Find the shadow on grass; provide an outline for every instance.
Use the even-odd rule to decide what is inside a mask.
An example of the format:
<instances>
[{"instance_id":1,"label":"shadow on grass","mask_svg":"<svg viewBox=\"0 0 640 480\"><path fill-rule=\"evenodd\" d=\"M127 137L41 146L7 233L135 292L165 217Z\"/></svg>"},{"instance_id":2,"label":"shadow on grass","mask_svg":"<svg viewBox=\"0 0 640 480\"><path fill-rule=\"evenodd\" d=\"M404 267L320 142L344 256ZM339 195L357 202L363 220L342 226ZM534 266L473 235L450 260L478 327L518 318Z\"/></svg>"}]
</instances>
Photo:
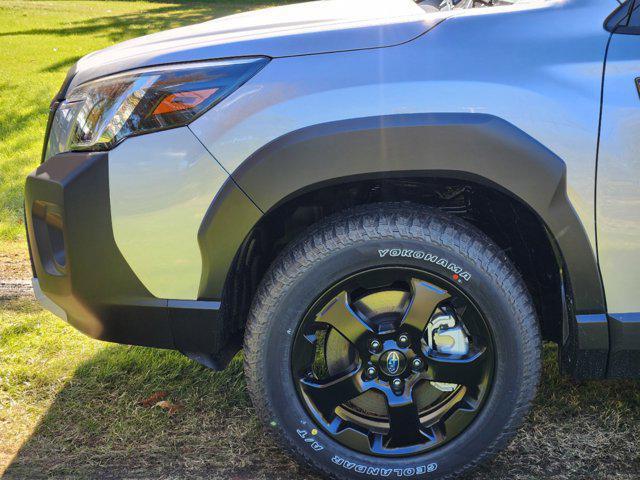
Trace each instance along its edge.
<instances>
[{"instance_id":1,"label":"shadow on grass","mask_svg":"<svg viewBox=\"0 0 640 480\"><path fill-rule=\"evenodd\" d=\"M178 24L196 23L213 18L216 4L209 5L195 4L186 12L184 5L178 5L166 6L147 11L117 15L111 15L98 18L92 18L65 23L56 28L37 28L4 32L0 32L0 37L15 36L52 35L56 36L73 35L90 35L101 34L114 42L156 31L167 29Z\"/></svg>"},{"instance_id":2,"label":"shadow on grass","mask_svg":"<svg viewBox=\"0 0 640 480\"><path fill-rule=\"evenodd\" d=\"M6 471L4 478L25 479L60 477L99 478L165 478L169 477L248 478L244 473L257 468L263 472L296 471L297 467L265 436L254 414L245 391L241 359L237 357L226 371L218 373L207 370L175 352L114 345L105 349L80 366L59 394L28 440L19 451ZM166 401L178 406L178 411L172 414L158 406L141 406L140 401L159 391L167 393Z\"/></svg>"},{"instance_id":3,"label":"shadow on grass","mask_svg":"<svg viewBox=\"0 0 640 480\"><path fill-rule=\"evenodd\" d=\"M62 69L66 70L69 68L81 58L81 56L72 56L59 61L52 64L46 67L41 69L40 72L47 73L57 72L57 71Z\"/></svg>"},{"instance_id":4,"label":"shadow on grass","mask_svg":"<svg viewBox=\"0 0 640 480\"><path fill-rule=\"evenodd\" d=\"M46 35L60 36L73 35L98 35L108 39L113 42L117 42L154 32L161 31L180 26L198 23L224 16L270 5L292 3L296 0L263 0L251 0L247 1L226 1L183 3L178 3L161 6L143 11L117 15L108 15L98 18L92 18L65 23L55 28L37 28L4 32L0 32L0 37L11 36L23 36Z\"/></svg>"},{"instance_id":5,"label":"shadow on grass","mask_svg":"<svg viewBox=\"0 0 640 480\"><path fill-rule=\"evenodd\" d=\"M28 441L23 445L6 472L5 478L79 477L84 478L224 478L229 479L282 478L293 479L313 478L295 465L281 452L256 419L246 394L240 357L236 358L226 371L217 373L206 370L176 353L134 347L114 346L105 349L78 368L73 377L59 394ZM639 383L630 381L574 383L559 376L554 363L555 348L547 347L545 358L545 378L533 412L510 447L496 458L467 477L475 479L585 478L637 478L640 462L637 455L640 414ZM173 416L158 407L143 408L138 402L158 391L167 392L169 401L182 406Z\"/></svg>"},{"instance_id":6,"label":"shadow on grass","mask_svg":"<svg viewBox=\"0 0 640 480\"><path fill-rule=\"evenodd\" d=\"M47 112L46 105L49 96L47 91L39 88L29 93L37 100L25 99L22 91L14 84L0 85L0 89L5 97L21 98L24 102L9 102L4 104L0 110L0 158L4 152L12 160L0 164L0 219L14 225L22 225L22 213L24 182L23 172L20 167L27 160L35 164L39 157L25 159L24 153L33 147L34 138L28 134L34 124L46 122ZM42 138L37 138L37 144L42 146Z\"/></svg>"},{"instance_id":7,"label":"shadow on grass","mask_svg":"<svg viewBox=\"0 0 640 480\"><path fill-rule=\"evenodd\" d=\"M10 151L11 161L0 165L0 221L20 226L21 232L23 228L23 201L24 183L26 175L21 169L22 165L28 161L35 165L39 158L39 153L26 159L24 153L33 147L33 139L28 134L34 123L38 121L43 124L46 120L46 110L36 104L30 104L26 107L21 105L10 105L4 110L0 112L0 134L3 144L0 148L0 154ZM16 89L8 87L2 91L4 95L11 95ZM38 146L42 145L42 139L38 138Z\"/></svg>"}]
</instances>

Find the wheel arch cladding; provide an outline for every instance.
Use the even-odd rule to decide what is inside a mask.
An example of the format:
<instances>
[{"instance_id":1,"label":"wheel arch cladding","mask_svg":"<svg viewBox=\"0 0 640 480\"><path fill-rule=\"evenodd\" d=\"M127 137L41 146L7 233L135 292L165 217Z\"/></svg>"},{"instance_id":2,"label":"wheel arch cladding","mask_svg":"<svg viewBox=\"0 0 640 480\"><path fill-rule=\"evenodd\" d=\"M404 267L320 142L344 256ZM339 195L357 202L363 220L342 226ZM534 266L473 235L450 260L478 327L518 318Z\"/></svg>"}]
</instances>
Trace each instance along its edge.
<instances>
[{"instance_id":1,"label":"wheel arch cladding","mask_svg":"<svg viewBox=\"0 0 640 480\"><path fill-rule=\"evenodd\" d=\"M578 314L605 312L605 301L594 252L581 222L566 194L566 166L562 159L536 140L512 124L492 115L472 113L438 113L434 114L408 114L368 117L325 123L304 128L287 134L269 143L254 153L232 173L232 179L216 197L216 205L209 209L199 231L200 246L203 250L203 268L200 289L200 298L220 298L227 272L220 272L220 258L214 263L204 250L216 236L213 230L223 222L228 229L230 214L235 202L225 200L237 197L238 190L245 192L256 204L240 206L242 211L232 217L239 220L231 229L238 243L248 235L257 220L256 207L266 213L283 202L318 185L343 182L362 175L375 176L423 174L473 180L512 195L531 208L544 223L557 242L573 293L573 311ZM227 248L224 255L235 256L237 252ZM224 264L231 266L233 258L229 258Z\"/></svg>"}]
</instances>

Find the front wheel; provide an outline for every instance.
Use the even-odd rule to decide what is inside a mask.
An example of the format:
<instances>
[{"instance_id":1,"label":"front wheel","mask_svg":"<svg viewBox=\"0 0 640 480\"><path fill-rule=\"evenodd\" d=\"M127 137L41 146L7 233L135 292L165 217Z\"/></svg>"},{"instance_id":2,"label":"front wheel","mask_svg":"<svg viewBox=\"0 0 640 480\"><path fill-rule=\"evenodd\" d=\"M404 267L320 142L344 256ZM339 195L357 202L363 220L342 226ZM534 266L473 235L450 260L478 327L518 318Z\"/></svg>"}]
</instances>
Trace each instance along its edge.
<instances>
[{"instance_id":1,"label":"front wheel","mask_svg":"<svg viewBox=\"0 0 640 480\"><path fill-rule=\"evenodd\" d=\"M435 210L412 204L377 204L357 208L326 219L289 246L273 264L258 291L250 315L245 342L245 369L252 400L262 418L297 458L329 476L352 479L402 477L441 478L473 467L504 447L524 418L535 394L540 374L540 334L531 299L515 268L485 235L466 223Z\"/></svg>"}]
</instances>

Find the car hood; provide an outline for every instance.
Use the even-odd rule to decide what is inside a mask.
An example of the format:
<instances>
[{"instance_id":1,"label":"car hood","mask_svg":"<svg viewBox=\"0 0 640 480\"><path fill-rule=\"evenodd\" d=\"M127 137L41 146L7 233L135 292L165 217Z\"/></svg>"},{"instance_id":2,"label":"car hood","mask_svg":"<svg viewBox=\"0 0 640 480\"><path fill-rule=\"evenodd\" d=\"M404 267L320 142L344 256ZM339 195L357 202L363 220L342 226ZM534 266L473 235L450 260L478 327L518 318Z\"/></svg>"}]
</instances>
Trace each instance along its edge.
<instances>
[{"instance_id":1,"label":"car hood","mask_svg":"<svg viewBox=\"0 0 640 480\"><path fill-rule=\"evenodd\" d=\"M140 67L179 62L232 57L259 55L273 57L293 56L384 47L406 42L422 34L442 20L447 15L438 13L428 14L411 0L326 0L276 7L229 16L190 26L166 31L130 40L88 55L76 64L71 86L105 75Z\"/></svg>"}]
</instances>

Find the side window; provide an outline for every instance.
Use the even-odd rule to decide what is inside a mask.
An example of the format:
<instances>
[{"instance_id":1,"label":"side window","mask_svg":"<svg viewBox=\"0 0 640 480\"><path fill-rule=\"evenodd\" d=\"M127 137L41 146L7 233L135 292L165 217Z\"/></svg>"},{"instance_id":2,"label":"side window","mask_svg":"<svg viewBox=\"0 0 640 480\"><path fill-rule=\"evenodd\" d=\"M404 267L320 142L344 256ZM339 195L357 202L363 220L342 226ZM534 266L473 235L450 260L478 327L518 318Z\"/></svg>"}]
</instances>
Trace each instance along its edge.
<instances>
[{"instance_id":1,"label":"side window","mask_svg":"<svg viewBox=\"0 0 640 480\"><path fill-rule=\"evenodd\" d=\"M638 16L640 5L640 0L628 0L621 3L605 21L605 28L612 33L625 34L631 34L635 33L634 30L637 30L630 21L638 22ZM634 20L630 20L633 13Z\"/></svg>"},{"instance_id":2,"label":"side window","mask_svg":"<svg viewBox=\"0 0 640 480\"><path fill-rule=\"evenodd\" d=\"M616 34L631 35L640 35L640 0L629 0L622 4L606 21L605 26L609 31Z\"/></svg>"},{"instance_id":3,"label":"side window","mask_svg":"<svg viewBox=\"0 0 640 480\"><path fill-rule=\"evenodd\" d=\"M640 1L636 1L636 3L633 8L628 26L636 29L640 29ZM636 33L640 34L640 30Z\"/></svg>"}]
</instances>

